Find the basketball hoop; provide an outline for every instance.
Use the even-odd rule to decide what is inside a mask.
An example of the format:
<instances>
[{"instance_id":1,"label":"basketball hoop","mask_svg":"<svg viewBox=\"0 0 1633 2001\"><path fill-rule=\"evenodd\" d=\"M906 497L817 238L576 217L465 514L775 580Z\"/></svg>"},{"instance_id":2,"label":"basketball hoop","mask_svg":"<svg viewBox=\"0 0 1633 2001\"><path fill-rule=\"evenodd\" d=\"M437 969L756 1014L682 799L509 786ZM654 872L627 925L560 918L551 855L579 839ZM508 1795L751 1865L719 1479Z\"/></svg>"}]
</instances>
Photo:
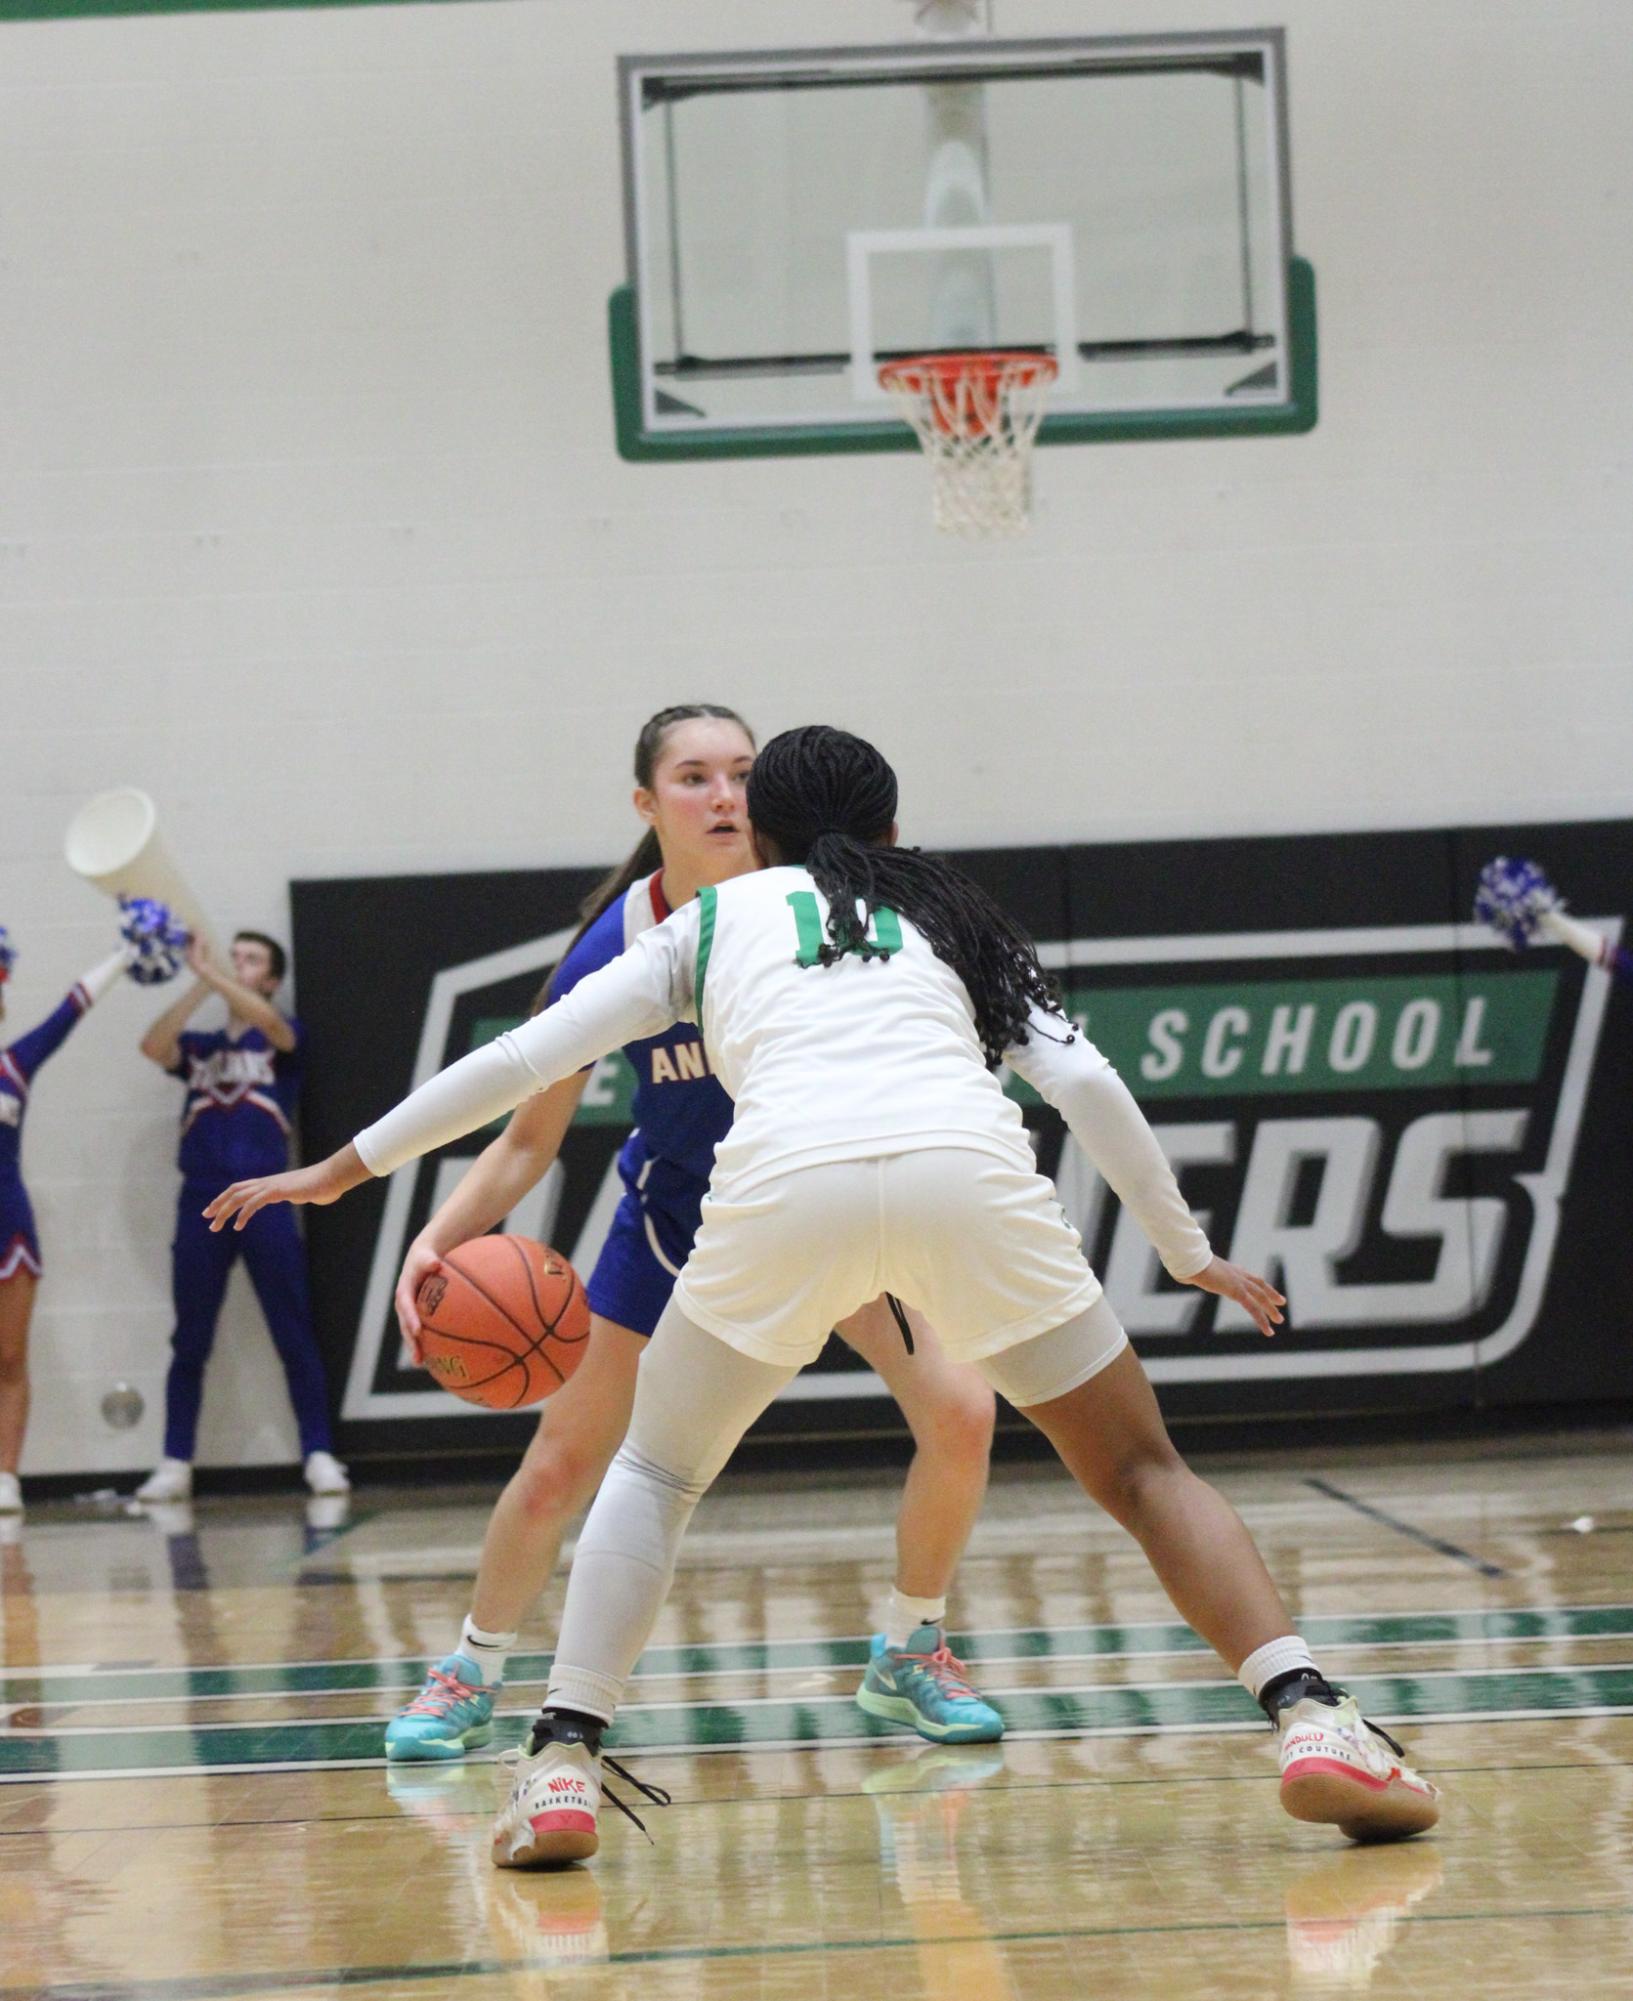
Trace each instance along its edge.
<instances>
[{"instance_id":1,"label":"basketball hoop","mask_svg":"<svg viewBox=\"0 0 1633 2001\"><path fill-rule=\"evenodd\" d=\"M879 368L878 378L920 440L932 468L934 524L943 531L980 539L1024 533L1029 521L1031 456L1050 387L1059 372L1055 359L1042 353L993 350L925 355L888 362Z\"/></svg>"}]
</instances>

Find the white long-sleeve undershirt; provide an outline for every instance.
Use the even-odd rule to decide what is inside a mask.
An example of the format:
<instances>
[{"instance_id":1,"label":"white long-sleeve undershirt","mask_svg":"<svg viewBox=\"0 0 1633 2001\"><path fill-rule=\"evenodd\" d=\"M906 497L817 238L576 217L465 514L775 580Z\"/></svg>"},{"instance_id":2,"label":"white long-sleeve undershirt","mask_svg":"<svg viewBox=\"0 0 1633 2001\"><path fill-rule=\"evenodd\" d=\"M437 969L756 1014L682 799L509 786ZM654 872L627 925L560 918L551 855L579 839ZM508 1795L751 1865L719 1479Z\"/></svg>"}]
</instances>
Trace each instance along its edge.
<instances>
[{"instance_id":1,"label":"white long-sleeve undershirt","mask_svg":"<svg viewBox=\"0 0 1633 2001\"><path fill-rule=\"evenodd\" d=\"M618 959L589 975L559 1002L433 1077L353 1141L371 1173L380 1176L503 1115L534 1093L562 1080L628 1042L659 1034L690 1013L693 927L672 922L645 933ZM1145 1232L1171 1275L1181 1280L1202 1271L1213 1256L1207 1238L1184 1202L1168 1162L1130 1092L1102 1053L1059 1016L1034 1011L1026 1043L1007 1052L1007 1064L1060 1113L1089 1160Z\"/></svg>"}]
</instances>

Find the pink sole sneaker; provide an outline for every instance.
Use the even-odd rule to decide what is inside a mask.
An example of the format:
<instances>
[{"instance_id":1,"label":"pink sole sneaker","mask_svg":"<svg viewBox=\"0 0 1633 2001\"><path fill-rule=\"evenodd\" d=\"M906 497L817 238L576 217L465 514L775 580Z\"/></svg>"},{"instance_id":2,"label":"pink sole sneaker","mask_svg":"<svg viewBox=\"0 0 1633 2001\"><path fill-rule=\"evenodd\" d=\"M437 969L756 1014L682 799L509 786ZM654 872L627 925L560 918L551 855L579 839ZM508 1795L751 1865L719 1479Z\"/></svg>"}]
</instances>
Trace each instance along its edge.
<instances>
[{"instance_id":1,"label":"pink sole sneaker","mask_svg":"<svg viewBox=\"0 0 1633 2001\"><path fill-rule=\"evenodd\" d=\"M598 1851L599 1841L595 1815L580 1811L559 1811L536 1814L514 1832L503 1829L496 1830L493 1842L493 1861L498 1867L520 1868L560 1866L590 1858Z\"/></svg>"},{"instance_id":2,"label":"pink sole sneaker","mask_svg":"<svg viewBox=\"0 0 1633 2001\"><path fill-rule=\"evenodd\" d=\"M496 1820L492 1836L492 1861L499 1868L522 1869L559 1867L591 1858L598 1851L598 1815L601 1791L597 1762L582 1743L550 1743L534 1755L523 1754L514 1761L515 1778L510 1798Z\"/></svg>"},{"instance_id":3,"label":"pink sole sneaker","mask_svg":"<svg viewBox=\"0 0 1633 2001\"><path fill-rule=\"evenodd\" d=\"M1400 1840L1429 1831L1439 1820L1441 1808L1440 1790L1407 1766L1391 1742L1361 1717L1352 1697L1335 1707L1306 1699L1282 1716L1280 1751L1282 1805L1291 1816L1305 1822L1334 1825L1357 1843Z\"/></svg>"}]
</instances>

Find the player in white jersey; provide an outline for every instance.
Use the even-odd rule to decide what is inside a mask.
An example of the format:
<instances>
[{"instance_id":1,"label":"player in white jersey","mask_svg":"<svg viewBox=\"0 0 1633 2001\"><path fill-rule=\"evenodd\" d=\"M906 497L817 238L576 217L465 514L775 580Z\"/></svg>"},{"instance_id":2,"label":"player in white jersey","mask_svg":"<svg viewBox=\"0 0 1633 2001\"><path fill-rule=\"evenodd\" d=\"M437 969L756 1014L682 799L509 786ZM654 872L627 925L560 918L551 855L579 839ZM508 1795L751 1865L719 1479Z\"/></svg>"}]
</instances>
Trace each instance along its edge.
<instances>
[{"instance_id":1,"label":"player in white jersey","mask_svg":"<svg viewBox=\"0 0 1633 2001\"><path fill-rule=\"evenodd\" d=\"M630 1430L581 1534L547 1698L493 1839L497 1863L530 1867L580 1859L596 1850L601 1738L666 1594L686 1521L742 1434L821 1344L834 1318L886 1290L930 1314L950 1355L971 1361L1046 1434L1082 1487L1138 1539L1180 1614L1220 1653L1280 1731L1284 1806L1368 1840L1418 1833L1438 1819L1438 1793L1317 1669L1239 1517L1174 1452L1143 1373L991 1069L1004 1060L1056 1107L1104 1179L1147 1232L1173 1278L1237 1301L1269 1336L1284 1302L1269 1283L1214 1255L1137 1106L1105 1060L1064 1018L1029 941L980 890L945 864L895 846L896 778L873 746L831 728L787 731L762 749L748 780L748 813L765 872L724 883L642 937L549 1012L455 1064L326 1162L301 1173L235 1184L208 1207L215 1228L278 1200L323 1201L477 1127L618 1043L692 1017L738 1110L730 1139L720 1148L697 1242L642 1364Z\"/></svg>"}]
</instances>

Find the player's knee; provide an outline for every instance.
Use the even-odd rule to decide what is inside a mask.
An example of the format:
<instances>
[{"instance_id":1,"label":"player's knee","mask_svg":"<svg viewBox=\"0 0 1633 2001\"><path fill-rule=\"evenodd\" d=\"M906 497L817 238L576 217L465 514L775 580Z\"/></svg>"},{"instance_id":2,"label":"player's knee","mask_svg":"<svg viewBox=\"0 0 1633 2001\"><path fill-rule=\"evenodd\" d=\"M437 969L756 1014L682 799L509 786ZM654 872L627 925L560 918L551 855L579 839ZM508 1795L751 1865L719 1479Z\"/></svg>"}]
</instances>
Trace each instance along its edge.
<instances>
[{"instance_id":1,"label":"player's knee","mask_svg":"<svg viewBox=\"0 0 1633 2001\"><path fill-rule=\"evenodd\" d=\"M535 1442L512 1479L511 1493L530 1522L556 1522L578 1511L592 1496L606 1469L607 1459L572 1440L555 1438Z\"/></svg>"},{"instance_id":2,"label":"player's knee","mask_svg":"<svg viewBox=\"0 0 1633 2001\"><path fill-rule=\"evenodd\" d=\"M1119 1523L1137 1536L1143 1523L1153 1515L1169 1495L1175 1480L1191 1477L1181 1457L1165 1436L1160 1442L1133 1445L1108 1461L1092 1487L1092 1497Z\"/></svg>"},{"instance_id":3,"label":"player's knee","mask_svg":"<svg viewBox=\"0 0 1633 2001\"><path fill-rule=\"evenodd\" d=\"M948 1378L947 1385L914 1426L915 1443L922 1449L930 1447L951 1458L984 1462L989 1457L995 1422L996 1397L990 1386L975 1372L959 1370Z\"/></svg>"},{"instance_id":4,"label":"player's knee","mask_svg":"<svg viewBox=\"0 0 1633 2001\"><path fill-rule=\"evenodd\" d=\"M0 1344L0 1390L11 1390L27 1383L27 1352L25 1343L8 1341Z\"/></svg>"}]
</instances>

